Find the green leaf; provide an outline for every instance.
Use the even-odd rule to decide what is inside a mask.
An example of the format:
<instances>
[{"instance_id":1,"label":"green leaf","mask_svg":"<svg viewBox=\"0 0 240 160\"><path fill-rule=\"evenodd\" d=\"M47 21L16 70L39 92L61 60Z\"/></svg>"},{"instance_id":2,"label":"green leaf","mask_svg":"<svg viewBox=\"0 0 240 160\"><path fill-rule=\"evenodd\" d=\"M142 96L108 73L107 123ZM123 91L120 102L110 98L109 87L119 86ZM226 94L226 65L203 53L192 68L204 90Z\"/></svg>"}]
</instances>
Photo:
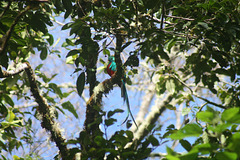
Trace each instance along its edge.
<instances>
[{"instance_id":1,"label":"green leaf","mask_svg":"<svg viewBox=\"0 0 240 160\"><path fill-rule=\"evenodd\" d=\"M103 49L103 54L106 55L110 56L110 51L107 49Z\"/></svg>"},{"instance_id":2,"label":"green leaf","mask_svg":"<svg viewBox=\"0 0 240 160\"><path fill-rule=\"evenodd\" d=\"M7 145L6 145L0 140L0 147L6 151L9 151L7 149ZM2 137L0 137L1 140ZM6 159L7 160L6 157L4 160Z\"/></svg>"},{"instance_id":3,"label":"green leaf","mask_svg":"<svg viewBox=\"0 0 240 160\"><path fill-rule=\"evenodd\" d=\"M162 58L160 59L164 59L168 61L170 59L168 55L162 48L163 47L159 47L159 48L158 52L160 57Z\"/></svg>"},{"instance_id":4,"label":"green leaf","mask_svg":"<svg viewBox=\"0 0 240 160\"><path fill-rule=\"evenodd\" d=\"M171 39L166 45L166 47L169 53L171 52L171 48L176 44L176 40L175 39Z\"/></svg>"},{"instance_id":5,"label":"green leaf","mask_svg":"<svg viewBox=\"0 0 240 160\"><path fill-rule=\"evenodd\" d=\"M188 107L182 109L182 114L183 116L189 114L189 113L191 110L191 108L186 108Z\"/></svg>"},{"instance_id":6,"label":"green leaf","mask_svg":"<svg viewBox=\"0 0 240 160\"><path fill-rule=\"evenodd\" d=\"M131 140L133 139L133 132L128 130L126 132L127 137Z\"/></svg>"},{"instance_id":7,"label":"green leaf","mask_svg":"<svg viewBox=\"0 0 240 160\"><path fill-rule=\"evenodd\" d=\"M115 124L113 123L117 121L117 120L113 118L108 118L110 119L107 119L104 121L106 126L111 126L113 124Z\"/></svg>"},{"instance_id":8,"label":"green leaf","mask_svg":"<svg viewBox=\"0 0 240 160\"><path fill-rule=\"evenodd\" d=\"M40 56L41 60L45 60L47 58L47 54L48 54L47 48L43 48L40 54Z\"/></svg>"},{"instance_id":9,"label":"green leaf","mask_svg":"<svg viewBox=\"0 0 240 160\"><path fill-rule=\"evenodd\" d=\"M78 115L74 107L71 103L70 101L66 101L68 102L64 102L62 105L63 108L66 109L72 113L75 117L76 118L78 118Z\"/></svg>"},{"instance_id":10,"label":"green leaf","mask_svg":"<svg viewBox=\"0 0 240 160\"><path fill-rule=\"evenodd\" d=\"M10 99L12 98L7 95L3 95L4 99L4 101L8 104L13 107L14 105L14 103L12 99Z\"/></svg>"},{"instance_id":11,"label":"green leaf","mask_svg":"<svg viewBox=\"0 0 240 160\"><path fill-rule=\"evenodd\" d=\"M133 41L130 41L126 43L122 46L121 51L122 49L122 51L129 46L132 42Z\"/></svg>"},{"instance_id":12,"label":"green leaf","mask_svg":"<svg viewBox=\"0 0 240 160\"><path fill-rule=\"evenodd\" d=\"M22 120L16 120L9 122L5 121L1 122L1 125L5 128L10 127L8 126L18 127L22 127Z\"/></svg>"},{"instance_id":13,"label":"green leaf","mask_svg":"<svg viewBox=\"0 0 240 160\"><path fill-rule=\"evenodd\" d=\"M188 124L186 125L182 128L176 132L170 135L169 138L176 140L178 140L188 137L197 137L202 134L202 129L199 125L195 124Z\"/></svg>"},{"instance_id":14,"label":"green leaf","mask_svg":"<svg viewBox=\"0 0 240 160\"><path fill-rule=\"evenodd\" d=\"M240 133L236 133L234 134L233 134L229 143L227 147L230 151L234 151L238 153L239 157L240 155L239 150L240 146L240 142L239 144L240 140Z\"/></svg>"},{"instance_id":15,"label":"green leaf","mask_svg":"<svg viewBox=\"0 0 240 160\"><path fill-rule=\"evenodd\" d=\"M172 94L174 94L175 90L175 84L173 79L170 79L166 81L166 89Z\"/></svg>"},{"instance_id":16,"label":"green leaf","mask_svg":"<svg viewBox=\"0 0 240 160\"><path fill-rule=\"evenodd\" d=\"M230 109L224 110L224 112L222 114L221 119L230 123L240 123L240 112L239 114L240 108L228 108Z\"/></svg>"},{"instance_id":17,"label":"green leaf","mask_svg":"<svg viewBox=\"0 0 240 160\"><path fill-rule=\"evenodd\" d=\"M94 141L97 145L102 147L106 144L106 140L101 136L96 136L94 139Z\"/></svg>"},{"instance_id":18,"label":"green leaf","mask_svg":"<svg viewBox=\"0 0 240 160\"><path fill-rule=\"evenodd\" d=\"M151 134L148 138L148 139L153 146L159 146L159 142L157 138L156 138L152 135Z\"/></svg>"},{"instance_id":19,"label":"green leaf","mask_svg":"<svg viewBox=\"0 0 240 160\"><path fill-rule=\"evenodd\" d=\"M167 160L181 160L179 158L171 155L166 155Z\"/></svg>"},{"instance_id":20,"label":"green leaf","mask_svg":"<svg viewBox=\"0 0 240 160\"><path fill-rule=\"evenodd\" d=\"M196 117L200 120L204 122L212 122L215 117L215 114L212 112L206 111L202 111L204 112L198 112L196 115Z\"/></svg>"},{"instance_id":21,"label":"green leaf","mask_svg":"<svg viewBox=\"0 0 240 160\"><path fill-rule=\"evenodd\" d=\"M62 0L63 6L65 7L66 11L64 16L65 20L72 12L72 4L71 0Z\"/></svg>"},{"instance_id":22,"label":"green leaf","mask_svg":"<svg viewBox=\"0 0 240 160\"><path fill-rule=\"evenodd\" d=\"M116 109L113 111L109 111L107 115L108 118L112 117L115 113L123 113L125 111L121 109Z\"/></svg>"},{"instance_id":23,"label":"green leaf","mask_svg":"<svg viewBox=\"0 0 240 160\"><path fill-rule=\"evenodd\" d=\"M68 39L67 37L66 42L67 44L71 46L75 46L74 42L71 41L74 39Z\"/></svg>"},{"instance_id":24,"label":"green leaf","mask_svg":"<svg viewBox=\"0 0 240 160\"><path fill-rule=\"evenodd\" d=\"M85 74L83 71L79 76L77 80L76 86L77 84L77 91L80 97L81 97L82 93L84 89L85 83Z\"/></svg>"},{"instance_id":25,"label":"green leaf","mask_svg":"<svg viewBox=\"0 0 240 160\"><path fill-rule=\"evenodd\" d=\"M66 23L62 28L62 30L65 30L70 28L73 24L73 22L69 22L71 23Z\"/></svg>"},{"instance_id":26,"label":"green leaf","mask_svg":"<svg viewBox=\"0 0 240 160\"><path fill-rule=\"evenodd\" d=\"M47 40L50 45L53 45L54 41L54 39L52 35L48 33L47 34Z\"/></svg>"},{"instance_id":27,"label":"green leaf","mask_svg":"<svg viewBox=\"0 0 240 160\"><path fill-rule=\"evenodd\" d=\"M196 152L203 154L208 154L212 152L212 146L208 143L204 144L199 144L195 146L194 145L191 151L192 152L193 151L194 152L198 151Z\"/></svg>"},{"instance_id":28,"label":"green leaf","mask_svg":"<svg viewBox=\"0 0 240 160\"><path fill-rule=\"evenodd\" d=\"M139 65L139 60L137 56L133 55L132 55L130 56L129 56L127 60L124 64L124 66L131 66L138 67Z\"/></svg>"},{"instance_id":29,"label":"green leaf","mask_svg":"<svg viewBox=\"0 0 240 160\"><path fill-rule=\"evenodd\" d=\"M43 64L39 64L35 69L36 70L40 70L43 66Z\"/></svg>"},{"instance_id":30,"label":"green leaf","mask_svg":"<svg viewBox=\"0 0 240 160\"><path fill-rule=\"evenodd\" d=\"M209 27L207 23L203 22L198 22L198 25L206 29L209 29Z\"/></svg>"},{"instance_id":31,"label":"green leaf","mask_svg":"<svg viewBox=\"0 0 240 160\"><path fill-rule=\"evenodd\" d=\"M69 51L66 57L66 58L70 56L76 55L77 54L81 52L77 49L72 49L74 50Z\"/></svg>"},{"instance_id":32,"label":"green leaf","mask_svg":"<svg viewBox=\"0 0 240 160\"><path fill-rule=\"evenodd\" d=\"M68 141L63 144L78 144L79 142L79 140L75 139L68 139L70 140L66 140Z\"/></svg>"},{"instance_id":33,"label":"green leaf","mask_svg":"<svg viewBox=\"0 0 240 160\"><path fill-rule=\"evenodd\" d=\"M228 124L224 123L221 123L217 125L210 125L206 128L208 128L208 130L210 130L216 133L220 133L224 132L227 128L231 126L233 124L227 123Z\"/></svg>"},{"instance_id":34,"label":"green leaf","mask_svg":"<svg viewBox=\"0 0 240 160\"><path fill-rule=\"evenodd\" d=\"M192 148L191 144L186 140L182 139L179 141L183 148L187 150L185 151L188 151L188 153L191 149Z\"/></svg>"},{"instance_id":35,"label":"green leaf","mask_svg":"<svg viewBox=\"0 0 240 160\"><path fill-rule=\"evenodd\" d=\"M10 110L9 109L8 114L6 118L6 121L11 122L15 119L15 114Z\"/></svg>"},{"instance_id":36,"label":"green leaf","mask_svg":"<svg viewBox=\"0 0 240 160\"><path fill-rule=\"evenodd\" d=\"M57 94L58 94L58 95L61 99L63 96L61 89L54 83L50 83L49 86L49 88L53 89L53 92Z\"/></svg>"},{"instance_id":37,"label":"green leaf","mask_svg":"<svg viewBox=\"0 0 240 160\"><path fill-rule=\"evenodd\" d=\"M44 34L48 32L46 25L46 23L42 20L44 15L39 12L36 12L31 18L31 19L30 23L29 23L36 32L40 31L44 33Z\"/></svg>"},{"instance_id":38,"label":"green leaf","mask_svg":"<svg viewBox=\"0 0 240 160\"><path fill-rule=\"evenodd\" d=\"M178 154L173 150L171 148L167 147L166 150L168 154L169 155L176 156ZM176 158L178 157L174 157Z\"/></svg>"},{"instance_id":39,"label":"green leaf","mask_svg":"<svg viewBox=\"0 0 240 160\"><path fill-rule=\"evenodd\" d=\"M197 160L198 158L198 153L195 149L195 151L190 151L179 156L178 157L182 160Z\"/></svg>"},{"instance_id":40,"label":"green leaf","mask_svg":"<svg viewBox=\"0 0 240 160\"><path fill-rule=\"evenodd\" d=\"M219 160L236 160L238 156L236 153L229 152L225 151L226 152L217 152L216 155L216 159Z\"/></svg>"},{"instance_id":41,"label":"green leaf","mask_svg":"<svg viewBox=\"0 0 240 160\"><path fill-rule=\"evenodd\" d=\"M104 49L106 49L106 45L107 39L103 42L102 47Z\"/></svg>"}]
</instances>

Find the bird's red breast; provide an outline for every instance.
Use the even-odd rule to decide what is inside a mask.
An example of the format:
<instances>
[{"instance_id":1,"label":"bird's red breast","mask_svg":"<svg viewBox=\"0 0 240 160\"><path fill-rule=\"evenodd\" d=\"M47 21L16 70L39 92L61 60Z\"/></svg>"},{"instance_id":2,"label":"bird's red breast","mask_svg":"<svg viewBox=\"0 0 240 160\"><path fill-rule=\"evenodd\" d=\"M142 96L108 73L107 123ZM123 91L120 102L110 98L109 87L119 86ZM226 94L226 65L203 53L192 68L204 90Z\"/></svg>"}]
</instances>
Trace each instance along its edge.
<instances>
[{"instance_id":1,"label":"bird's red breast","mask_svg":"<svg viewBox=\"0 0 240 160\"><path fill-rule=\"evenodd\" d=\"M112 70L110 68L112 62L110 62L107 67L107 72L112 78L112 75L116 72Z\"/></svg>"}]
</instances>

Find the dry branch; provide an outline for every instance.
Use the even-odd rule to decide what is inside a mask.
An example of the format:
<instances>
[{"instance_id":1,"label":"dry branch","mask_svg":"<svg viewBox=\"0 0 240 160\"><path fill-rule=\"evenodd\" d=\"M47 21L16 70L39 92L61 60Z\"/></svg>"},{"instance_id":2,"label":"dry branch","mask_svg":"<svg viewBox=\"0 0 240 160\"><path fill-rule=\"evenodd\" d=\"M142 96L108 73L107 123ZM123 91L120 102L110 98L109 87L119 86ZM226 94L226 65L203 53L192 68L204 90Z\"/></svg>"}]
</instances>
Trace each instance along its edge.
<instances>
[{"instance_id":1,"label":"dry branch","mask_svg":"<svg viewBox=\"0 0 240 160\"><path fill-rule=\"evenodd\" d=\"M157 106L154 107L148 115L135 133L135 135L133 141L133 142L127 144L125 148L130 148L132 147L137 148L140 143L141 145L141 141L152 131L148 129L152 124L155 124L158 119L166 109L166 105L170 103L172 101L173 97L173 95L171 94L167 94L165 98L162 102L162 103Z\"/></svg>"}]
</instances>

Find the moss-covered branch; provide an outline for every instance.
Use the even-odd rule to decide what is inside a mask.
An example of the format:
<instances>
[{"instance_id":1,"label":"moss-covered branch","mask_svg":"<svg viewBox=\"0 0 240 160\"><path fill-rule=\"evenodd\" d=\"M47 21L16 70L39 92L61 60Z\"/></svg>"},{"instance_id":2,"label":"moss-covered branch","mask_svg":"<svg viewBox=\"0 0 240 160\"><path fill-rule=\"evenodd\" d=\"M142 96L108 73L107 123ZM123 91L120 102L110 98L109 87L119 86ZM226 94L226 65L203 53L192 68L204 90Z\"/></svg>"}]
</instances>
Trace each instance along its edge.
<instances>
[{"instance_id":1,"label":"moss-covered branch","mask_svg":"<svg viewBox=\"0 0 240 160\"><path fill-rule=\"evenodd\" d=\"M56 144L60 151L60 153L63 159L67 159L68 157L68 150L66 146L66 144L64 144L65 140L61 134L60 130L57 125L58 124L54 121L54 117L55 118L50 106L48 105L46 100L40 95L38 87L36 82L35 75L29 63L25 63L29 66L25 69L29 80L30 85L30 89L35 99L39 106L38 107L38 112L40 113L42 120L41 126L51 133L51 137L52 139Z\"/></svg>"},{"instance_id":2,"label":"moss-covered branch","mask_svg":"<svg viewBox=\"0 0 240 160\"><path fill-rule=\"evenodd\" d=\"M25 70L26 71L30 86L30 90L31 90L33 96L38 104L38 108L37 109L40 115L41 119L41 126L51 133L51 138L56 144L59 149L62 159L67 160L69 155L68 150L66 144L64 144L65 140L62 135L60 130L57 124L54 120L55 116L54 115L53 109L48 104L44 97L41 96L39 91L35 77L34 71L32 69L29 63L24 63L20 65L19 68L15 69L15 71L3 71L1 65L0 68L0 78L3 78L15 75L20 73Z\"/></svg>"},{"instance_id":3,"label":"moss-covered branch","mask_svg":"<svg viewBox=\"0 0 240 160\"><path fill-rule=\"evenodd\" d=\"M26 69L27 67L28 69L28 65L25 63L21 64L14 70L6 71L4 71L1 65L0 66L0 78L4 78L8 77L13 76L20 73Z\"/></svg>"}]
</instances>

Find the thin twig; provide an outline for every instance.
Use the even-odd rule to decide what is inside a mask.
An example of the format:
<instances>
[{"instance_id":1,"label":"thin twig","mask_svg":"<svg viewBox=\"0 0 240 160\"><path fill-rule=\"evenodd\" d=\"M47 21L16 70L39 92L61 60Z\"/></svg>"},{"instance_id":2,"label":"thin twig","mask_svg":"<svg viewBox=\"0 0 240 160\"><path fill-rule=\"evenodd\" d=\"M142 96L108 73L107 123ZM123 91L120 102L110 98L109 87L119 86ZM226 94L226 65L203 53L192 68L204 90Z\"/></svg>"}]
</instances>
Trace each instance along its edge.
<instances>
[{"instance_id":1,"label":"thin twig","mask_svg":"<svg viewBox=\"0 0 240 160\"><path fill-rule=\"evenodd\" d=\"M150 16L152 15L146 14L141 15L144 17L147 17L157 22L162 23L162 20L159 19L155 17ZM171 25L173 25L175 24L167 21L163 21L163 23Z\"/></svg>"},{"instance_id":2,"label":"thin twig","mask_svg":"<svg viewBox=\"0 0 240 160\"><path fill-rule=\"evenodd\" d=\"M51 20L58 24L62 26L64 26L64 23L62 23L51 17L50 16L50 20Z\"/></svg>"},{"instance_id":3,"label":"thin twig","mask_svg":"<svg viewBox=\"0 0 240 160\"><path fill-rule=\"evenodd\" d=\"M165 14L165 0L163 0L162 5L162 13L161 22L161 26L160 28L162 31L163 27L164 20Z\"/></svg>"},{"instance_id":4,"label":"thin twig","mask_svg":"<svg viewBox=\"0 0 240 160\"><path fill-rule=\"evenodd\" d=\"M180 19L190 21L194 21L196 19L187 18L175 16L169 15L164 15L167 17L178 19Z\"/></svg>"},{"instance_id":5,"label":"thin twig","mask_svg":"<svg viewBox=\"0 0 240 160\"><path fill-rule=\"evenodd\" d=\"M110 40L112 40L105 46L108 47L112 42L115 43L113 42L114 38L112 38L108 35ZM99 53L103 51L104 50L102 49L97 52Z\"/></svg>"},{"instance_id":6,"label":"thin twig","mask_svg":"<svg viewBox=\"0 0 240 160\"><path fill-rule=\"evenodd\" d=\"M218 107L224 109L226 109L226 107L221 105L208 100L208 99L202 97L198 95L186 84L175 75L172 75L174 79L175 78L177 80L190 90L191 94L200 99L210 104Z\"/></svg>"}]
</instances>

